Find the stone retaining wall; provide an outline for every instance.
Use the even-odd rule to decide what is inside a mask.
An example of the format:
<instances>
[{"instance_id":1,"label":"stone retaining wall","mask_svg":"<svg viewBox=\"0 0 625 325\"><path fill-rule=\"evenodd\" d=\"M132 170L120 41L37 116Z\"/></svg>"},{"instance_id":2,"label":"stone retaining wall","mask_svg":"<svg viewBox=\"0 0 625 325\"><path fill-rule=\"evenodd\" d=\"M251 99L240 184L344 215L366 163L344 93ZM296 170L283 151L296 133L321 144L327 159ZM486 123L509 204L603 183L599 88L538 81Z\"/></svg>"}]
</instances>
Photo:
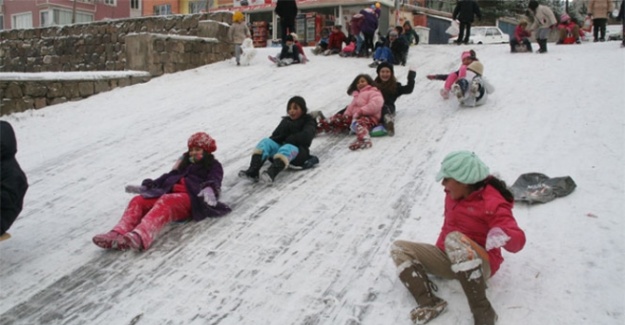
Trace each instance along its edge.
<instances>
[{"instance_id":1,"label":"stone retaining wall","mask_svg":"<svg viewBox=\"0 0 625 325\"><path fill-rule=\"evenodd\" d=\"M2 100L0 103L0 116L16 112L21 112L30 109L40 109L47 106L70 101L80 100L99 93L104 92L120 87L128 86L149 81L151 78L148 73L136 73L128 76L118 76L99 78L71 78L63 79L59 74L59 79L41 80L29 80L6 78L0 81L0 97Z\"/></svg>"},{"instance_id":2,"label":"stone retaining wall","mask_svg":"<svg viewBox=\"0 0 625 325\"><path fill-rule=\"evenodd\" d=\"M227 41L228 27L232 20L232 12L220 12L208 14L162 16L147 17L43 28L0 31L0 116L29 109L39 109L49 105L85 98L103 91L147 81L152 77L190 69L231 58L233 47ZM84 72L103 71L125 71L147 71L146 75L117 77L94 80L86 72L84 78L47 80L30 80L23 78L7 78L6 73Z\"/></svg>"},{"instance_id":3,"label":"stone retaining wall","mask_svg":"<svg viewBox=\"0 0 625 325\"><path fill-rule=\"evenodd\" d=\"M146 17L120 20L102 21L86 24L77 24L65 26L56 26L45 28L5 30L0 31L0 72L88 71L109 71L126 69L126 37L131 34L146 33L223 38L222 36L201 35L200 21L208 21L231 24L232 14L228 12L219 13Z\"/></svg>"}]
</instances>

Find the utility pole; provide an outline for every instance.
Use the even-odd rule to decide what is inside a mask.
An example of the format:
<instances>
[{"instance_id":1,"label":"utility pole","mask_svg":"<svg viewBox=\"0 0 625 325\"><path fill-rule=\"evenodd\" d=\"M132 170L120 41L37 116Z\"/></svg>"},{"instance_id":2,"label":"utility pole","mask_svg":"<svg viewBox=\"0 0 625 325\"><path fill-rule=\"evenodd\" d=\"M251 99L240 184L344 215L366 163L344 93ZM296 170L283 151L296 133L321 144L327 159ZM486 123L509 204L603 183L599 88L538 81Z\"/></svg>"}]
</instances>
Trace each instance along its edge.
<instances>
[{"instance_id":1,"label":"utility pole","mask_svg":"<svg viewBox=\"0 0 625 325\"><path fill-rule=\"evenodd\" d=\"M74 24L76 20L76 1L78 0L73 0L72 13L72 19L71 23Z\"/></svg>"}]
</instances>

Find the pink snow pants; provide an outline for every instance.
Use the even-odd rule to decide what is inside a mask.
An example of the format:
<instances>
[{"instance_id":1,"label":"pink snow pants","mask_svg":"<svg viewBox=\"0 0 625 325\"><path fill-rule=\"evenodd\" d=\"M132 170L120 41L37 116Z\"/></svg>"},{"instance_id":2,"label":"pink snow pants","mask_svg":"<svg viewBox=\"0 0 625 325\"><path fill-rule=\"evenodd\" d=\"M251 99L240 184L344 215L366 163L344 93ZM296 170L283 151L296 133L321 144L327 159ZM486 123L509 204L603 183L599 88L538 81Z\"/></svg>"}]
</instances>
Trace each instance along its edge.
<instances>
[{"instance_id":1,"label":"pink snow pants","mask_svg":"<svg viewBox=\"0 0 625 325\"><path fill-rule=\"evenodd\" d=\"M121 219L112 230L123 235L129 232L133 231L141 237L143 245L143 249L146 250L150 247L155 237L166 224L175 221L180 221L188 219L191 215L191 202L188 193L169 193L158 198L146 199L139 195L134 197L130 202Z\"/></svg>"}]
</instances>

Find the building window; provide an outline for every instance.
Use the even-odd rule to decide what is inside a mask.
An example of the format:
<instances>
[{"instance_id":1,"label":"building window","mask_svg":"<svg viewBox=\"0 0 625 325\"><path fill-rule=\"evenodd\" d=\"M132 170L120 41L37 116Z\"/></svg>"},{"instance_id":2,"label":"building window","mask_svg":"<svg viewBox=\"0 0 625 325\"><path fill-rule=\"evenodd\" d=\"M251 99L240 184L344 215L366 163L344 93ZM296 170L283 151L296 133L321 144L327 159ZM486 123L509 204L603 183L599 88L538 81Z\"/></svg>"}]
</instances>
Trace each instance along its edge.
<instances>
[{"instance_id":1,"label":"building window","mask_svg":"<svg viewBox=\"0 0 625 325\"><path fill-rule=\"evenodd\" d=\"M130 8L133 9L140 9L140 1L138 0L131 0L130 4Z\"/></svg>"},{"instance_id":2,"label":"building window","mask_svg":"<svg viewBox=\"0 0 625 325\"><path fill-rule=\"evenodd\" d=\"M52 25L49 14L49 11L41 11L40 14L40 27L48 27Z\"/></svg>"},{"instance_id":3,"label":"building window","mask_svg":"<svg viewBox=\"0 0 625 325\"><path fill-rule=\"evenodd\" d=\"M189 13L191 14L198 13L202 12L206 10L206 1L208 0L204 0L200 1L197 1L189 2Z\"/></svg>"},{"instance_id":4,"label":"building window","mask_svg":"<svg viewBox=\"0 0 625 325\"><path fill-rule=\"evenodd\" d=\"M72 23L72 10L50 9L52 10L42 11L40 14L40 27L48 27L54 25L66 25ZM76 11L75 22L80 23L93 22L94 18L92 14Z\"/></svg>"},{"instance_id":5,"label":"building window","mask_svg":"<svg viewBox=\"0 0 625 325\"><path fill-rule=\"evenodd\" d=\"M30 12L26 13L16 14L12 16L12 28L15 29L19 29L32 28L33 26L32 18L32 14Z\"/></svg>"},{"instance_id":6,"label":"building window","mask_svg":"<svg viewBox=\"0 0 625 325\"><path fill-rule=\"evenodd\" d=\"M116 1L118 0L103 0L103 3L107 5L114 6L116 6Z\"/></svg>"},{"instance_id":7,"label":"building window","mask_svg":"<svg viewBox=\"0 0 625 325\"><path fill-rule=\"evenodd\" d=\"M0 15L0 30L4 30L4 22L3 15ZM1 0L0 1L1 3Z\"/></svg>"},{"instance_id":8,"label":"building window","mask_svg":"<svg viewBox=\"0 0 625 325\"><path fill-rule=\"evenodd\" d=\"M154 6L154 15L168 15L172 14L171 5L169 4L165 4L167 5L162 5Z\"/></svg>"}]
</instances>

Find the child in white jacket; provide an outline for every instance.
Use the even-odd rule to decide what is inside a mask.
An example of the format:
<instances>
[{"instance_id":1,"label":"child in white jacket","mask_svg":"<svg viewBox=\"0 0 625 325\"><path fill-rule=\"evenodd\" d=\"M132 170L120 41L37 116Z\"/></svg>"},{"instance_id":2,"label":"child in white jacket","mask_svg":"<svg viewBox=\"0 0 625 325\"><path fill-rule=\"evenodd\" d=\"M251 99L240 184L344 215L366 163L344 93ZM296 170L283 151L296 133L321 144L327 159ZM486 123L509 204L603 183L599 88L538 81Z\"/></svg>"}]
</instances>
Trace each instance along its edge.
<instances>
[{"instance_id":1,"label":"child in white jacket","mask_svg":"<svg viewBox=\"0 0 625 325\"><path fill-rule=\"evenodd\" d=\"M452 88L452 92L456 95L461 106L473 107L483 105L487 100L489 94L494 92L494 88L483 76L484 67L480 61L473 61L467 68L466 75L462 78L456 81Z\"/></svg>"}]
</instances>

